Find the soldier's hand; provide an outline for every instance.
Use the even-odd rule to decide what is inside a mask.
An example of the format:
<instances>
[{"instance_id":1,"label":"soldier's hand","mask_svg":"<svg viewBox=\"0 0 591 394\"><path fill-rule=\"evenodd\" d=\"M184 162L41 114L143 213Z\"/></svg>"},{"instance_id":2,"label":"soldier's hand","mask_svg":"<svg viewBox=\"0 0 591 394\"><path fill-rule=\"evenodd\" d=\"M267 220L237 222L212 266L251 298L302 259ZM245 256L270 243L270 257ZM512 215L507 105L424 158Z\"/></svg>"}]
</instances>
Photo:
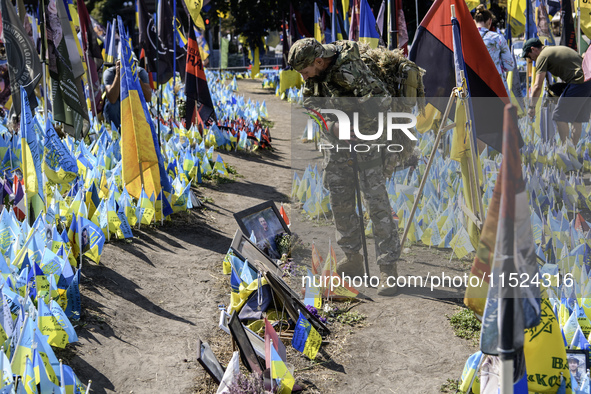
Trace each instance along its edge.
<instances>
[{"instance_id":1,"label":"soldier's hand","mask_svg":"<svg viewBox=\"0 0 591 394\"><path fill-rule=\"evenodd\" d=\"M533 120L535 117L536 110L535 107L531 106L533 107L529 107L528 112L528 113L530 120Z\"/></svg>"}]
</instances>

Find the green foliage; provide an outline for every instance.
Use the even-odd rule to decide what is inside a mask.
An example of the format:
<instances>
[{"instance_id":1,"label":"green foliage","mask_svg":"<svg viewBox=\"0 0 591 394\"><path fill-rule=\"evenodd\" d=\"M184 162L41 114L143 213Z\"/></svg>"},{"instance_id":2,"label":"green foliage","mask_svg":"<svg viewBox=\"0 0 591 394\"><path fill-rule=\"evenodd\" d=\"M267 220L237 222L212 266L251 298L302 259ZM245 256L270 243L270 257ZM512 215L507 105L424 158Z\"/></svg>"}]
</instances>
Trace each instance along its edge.
<instances>
[{"instance_id":1,"label":"green foliage","mask_svg":"<svg viewBox=\"0 0 591 394\"><path fill-rule=\"evenodd\" d=\"M450 379L448 378L446 382L447 383L442 384L440 388L440 392L443 393L454 393L463 394L464 392L459 390L460 381L456 379Z\"/></svg>"},{"instance_id":2,"label":"green foliage","mask_svg":"<svg viewBox=\"0 0 591 394\"><path fill-rule=\"evenodd\" d=\"M186 101L184 98L178 97L177 100L177 105L179 117L180 118L182 119L185 118L186 112Z\"/></svg>"},{"instance_id":3,"label":"green foliage","mask_svg":"<svg viewBox=\"0 0 591 394\"><path fill-rule=\"evenodd\" d=\"M282 234L278 234L275 238L275 242L277 246L278 251L281 256L285 255L289 257L291 256L291 249L292 251L291 242L291 238L289 234L284 233Z\"/></svg>"},{"instance_id":4,"label":"green foliage","mask_svg":"<svg viewBox=\"0 0 591 394\"><path fill-rule=\"evenodd\" d=\"M366 316L362 314L357 311L350 311L342 313L336 315L335 320L343 324L346 324L352 326L361 325L366 318Z\"/></svg>"},{"instance_id":5,"label":"green foliage","mask_svg":"<svg viewBox=\"0 0 591 394\"><path fill-rule=\"evenodd\" d=\"M338 321L337 322L351 326L362 326L366 318L366 316L356 311L350 310L358 304L352 304L351 301L346 301L348 302L343 303L340 308L334 304L329 304L324 306L323 310L319 310L321 316L326 318L330 322Z\"/></svg>"},{"instance_id":6,"label":"green foliage","mask_svg":"<svg viewBox=\"0 0 591 394\"><path fill-rule=\"evenodd\" d=\"M234 183L235 179L227 177L216 172L211 174L205 175L202 176L203 179L210 180L216 183L217 184L223 184Z\"/></svg>"},{"instance_id":7,"label":"green foliage","mask_svg":"<svg viewBox=\"0 0 591 394\"><path fill-rule=\"evenodd\" d=\"M207 203L214 204L214 199L212 197L208 196L203 196L205 197L201 197L201 202L203 203Z\"/></svg>"},{"instance_id":8,"label":"green foliage","mask_svg":"<svg viewBox=\"0 0 591 394\"><path fill-rule=\"evenodd\" d=\"M262 127L274 128L274 122L269 120L266 118L262 118L260 121Z\"/></svg>"},{"instance_id":9,"label":"green foliage","mask_svg":"<svg viewBox=\"0 0 591 394\"><path fill-rule=\"evenodd\" d=\"M451 316L447 315L445 316L448 318L456 336L465 339L476 341L479 339L481 327L481 324L472 311L466 308L461 308Z\"/></svg>"},{"instance_id":10,"label":"green foliage","mask_svg":"<svg viewBox=\"0 0 591 394\"><path fill-rule=\"evenodd\" d=\"M235 167L229 164L225 164L226 170L227 170L229 174L236 175L238 175L238 173Z\"/></svg>"}]
</instances>

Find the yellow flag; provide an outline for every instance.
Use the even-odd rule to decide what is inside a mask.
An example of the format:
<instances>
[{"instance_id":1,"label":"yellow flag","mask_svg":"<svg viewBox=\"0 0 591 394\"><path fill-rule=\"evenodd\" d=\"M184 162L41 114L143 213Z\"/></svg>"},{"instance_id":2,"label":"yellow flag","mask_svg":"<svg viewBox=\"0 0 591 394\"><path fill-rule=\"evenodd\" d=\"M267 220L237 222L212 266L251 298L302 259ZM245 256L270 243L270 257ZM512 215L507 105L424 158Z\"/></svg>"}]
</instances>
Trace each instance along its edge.
<instances>
[{"instance_id":1,"label":"yellow flag","mask_svg":"<svg viewBox=\"0 0 591 394\"><path fill-rule=\"evenodd\" d=\"M205 26L202 18L200 14L201 10L203 1L201 0L184 0L192 19L196 26L203 31L205 30Z\"/></svg>"},{"instance_id":2,"label":"yellow flag","mask_svg":"<svg viewBox=\"0 0 591 394\"><path fill-rule=\"evenodd\" d=\"M475 205L477 197L475 177L470 175L471 157L471 150L472 142L466 128L466 113L465 102L459 99L456 105L456 112L455 117L456 127L453 134L450 157L454 160L461 162L461 169L463 189L463 195L467 210L474 213L477 210ZM467 221L467 230L472 246L476 249L480 236L480 231L474 222L468 216ZM478 179L483 179L481 174ZM474 204L472 197L474 194ZM476 167L480 167L478 163Z\"/></svg>"},{"instance_id":3,"label":"yellow flag","mask_svg":"<svg viewBox=\"0 0 591 394\"><path fill-rule=\"evenodd\" d=\"M141 106L140 98L136 90L129 90L129 96L121 101L122 126L121 148L123 181L130 195L139 198L142 190L140 171L140 164L141 162L144 180L144 187L147 193L158 195L161 189L158 165L158 160L152 137L151 130Z\"/></svg>"},{"instance_id":4,"label":"yellow flag","mask_svg":"<svg viewBox=\"0 0 591 394\"><path fill-rule=\"evenodd\" d=\"M314 38L319 42L324 44L325 42L325 36L321 26L322 22L321 16L317 3L314 3Z\"/></svg>"},{"instance_id":5,"label":"yellow flag","mask_svg":"<svg viewBox=\"0 0 591 394\"><path fill-rule=\"evenodd\" d=\"M251 72L251 78L256 78L260 71L260 53L258 45L252 52L253 52L253 60Z\"/></svg>"},{"instance_id":6,"label":"yellow flag","mask_svg":"<svg viewBox=\"0 0 591 394\"><path fill-rule=\"evenodd\" d=\"M526 9L526 0L508 0L508 10L509 22L512 30L511 32L513 37L517 37L525 32L525 25L526 21L524 13Z\"/></svg>"},{"instance_id":7,"label":"yellow flag","mask_svg":"<svg viewBox=\"0 0 591 394\"><path fill-rule=\"evenodd\" d=\"M480 3L480 1L478 0L466 0L466 3L470 11L474 10Z\"/></svg>"},{"instance_id":8,"label":"yellow flag","mask_svg":"<svg viewBox=\"0 0 591 394\"><path fill-rule=\"evenodd\" d=\"M570 375L566 356L566 352L563 339L558 321L547 298L544 298L541 304L541 321L539 325L533 328L525 330L524 347L524 352L527 366L528 382L528 392L547 393L555 393L560 385L561 373L566 380L566 387L570 387Z\"/></svg>"},{"instance_id":9,"label":"yellow flag","mask_svg":"<svg viewBox=\"0 0 591 394\"><path fill-rule=\"evenodd\" d=\"M587 0L582 1L576 0L575 5L575 12L580 5L580 22L582 31L587 37L591 37L591 3Z\"/></svg>"},{"instance_id":10,"label":"yellow flag","mask_svg":"<svg viewBox=\"0 0 591 394\"><path fill-rule=\"evenodd\" d=\"M279 89L279 93L282 93L289 89L293 87L301 88L303 81L300 73L294 70L282 70L279 74L280 78Z\"/></svg>"},{"instance_id":11,"label":"yellow flag","mask_svg":"<svg viewBox=\"0 0 591 394\"><path fill-rule=\"evenodd\" d=\"M419 133L424 133L434 128L435 123L436 124L435 120L441 117L441 112L435 107L431 104L427 104L424 113L417 115L417 123L416 128Z\"/></svg>"}]
</instances>

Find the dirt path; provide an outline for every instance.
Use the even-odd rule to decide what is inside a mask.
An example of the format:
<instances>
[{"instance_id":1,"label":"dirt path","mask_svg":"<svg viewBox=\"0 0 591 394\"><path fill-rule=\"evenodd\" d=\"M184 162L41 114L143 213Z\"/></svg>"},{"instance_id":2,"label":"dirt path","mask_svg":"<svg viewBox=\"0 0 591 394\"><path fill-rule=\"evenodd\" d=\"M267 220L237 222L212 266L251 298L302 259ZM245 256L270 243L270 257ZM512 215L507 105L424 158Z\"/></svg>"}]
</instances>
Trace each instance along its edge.
<instances>
[{"instance_id":1,"label":"dirt path","mask_svg":"<svg viewBox=\"0 0 591 394\"><path fill-rule=\"evenodd\" d=\"M239 81L239 93L256 100L266 100L270 120L274 122L272 133L274 151L255 155L222 154L224 161L235 167L239 175L235 182L210 185L199 188L198 193L206 202L206 209L180 215L162 228L135 230L132 244L116 240L105 246L100 266L86 264L83 269L82 292L82 326L77 329L81 342L61 355L84 382L92 378L92 390L97 393L193 393L200 390L205 375L195 359L197 339L214 340L214 353L225 345L226 353L219 356L224 364L231 345L229 337L217 328L219 312L218 305L229 302L228 288L222 287L221 263L237 228L233 213L267 200L288 203L292 179L292 142L299 143L291 135L290 104L279 100L268 90L261 89L260 81ZM366 293L375 300L356 307L367 318L365 327L345 331L338 340L339 346L327 345L326 352L337 361L327 366L316 366L305 375L319 392L371 393L384 392L436 393L447 378L457 378L468 355L474 351L467 342L454 336L445 316L454 312L456 303L433 298L433 294L422 293L412 297L402 295L392 298L379 298L371 288ZM400 265L399 273L404 275L444 269L462 273L457 262L448 263L449 254L423 248L415 248ZM325 228L301 218L295 208L291 213L294 229L306 244L313 242L326 251ZM309 153L295 159L294 166L300 170L304 163L317 157L310 149ZM439 297L457 297L458 292L440 292ZM290 353L289 357L301 357Z\"/></svg>"}]
</instances>

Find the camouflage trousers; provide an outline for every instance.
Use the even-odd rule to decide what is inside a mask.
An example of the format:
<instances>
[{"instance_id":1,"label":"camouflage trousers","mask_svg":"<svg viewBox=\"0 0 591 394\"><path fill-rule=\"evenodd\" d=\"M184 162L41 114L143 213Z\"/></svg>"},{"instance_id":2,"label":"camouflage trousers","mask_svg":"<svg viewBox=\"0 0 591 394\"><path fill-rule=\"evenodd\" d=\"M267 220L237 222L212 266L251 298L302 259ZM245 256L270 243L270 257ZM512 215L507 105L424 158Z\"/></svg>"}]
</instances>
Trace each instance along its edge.
<instances>
[{"instance_id":1,"label":"camouflage trousers","mask_svg":"<svg viewBox=\"0 0 591 394\"><path fill-rule=\"evenodd\" d=\"M346 254L351 254L359 252L362 246L361 231L366 231L360 227L359 217L356 212L356 197L354 172L351 153L347 150L338 152L331 150L330 152L324 151L325 183L330 191L330 201L336 228L336 241ZM359 181L364 200L364 206L368 211L373 227L373 233L377 248L377 265L392 265L399 258L401 249L398 232L393 219L392 212L385 186L385 180L381 163L378 159L381 154L375 150L365 153L356 153L359 165L362 169L364 163L379 164L359 171Z\"/></svg>"}]
</instances>

